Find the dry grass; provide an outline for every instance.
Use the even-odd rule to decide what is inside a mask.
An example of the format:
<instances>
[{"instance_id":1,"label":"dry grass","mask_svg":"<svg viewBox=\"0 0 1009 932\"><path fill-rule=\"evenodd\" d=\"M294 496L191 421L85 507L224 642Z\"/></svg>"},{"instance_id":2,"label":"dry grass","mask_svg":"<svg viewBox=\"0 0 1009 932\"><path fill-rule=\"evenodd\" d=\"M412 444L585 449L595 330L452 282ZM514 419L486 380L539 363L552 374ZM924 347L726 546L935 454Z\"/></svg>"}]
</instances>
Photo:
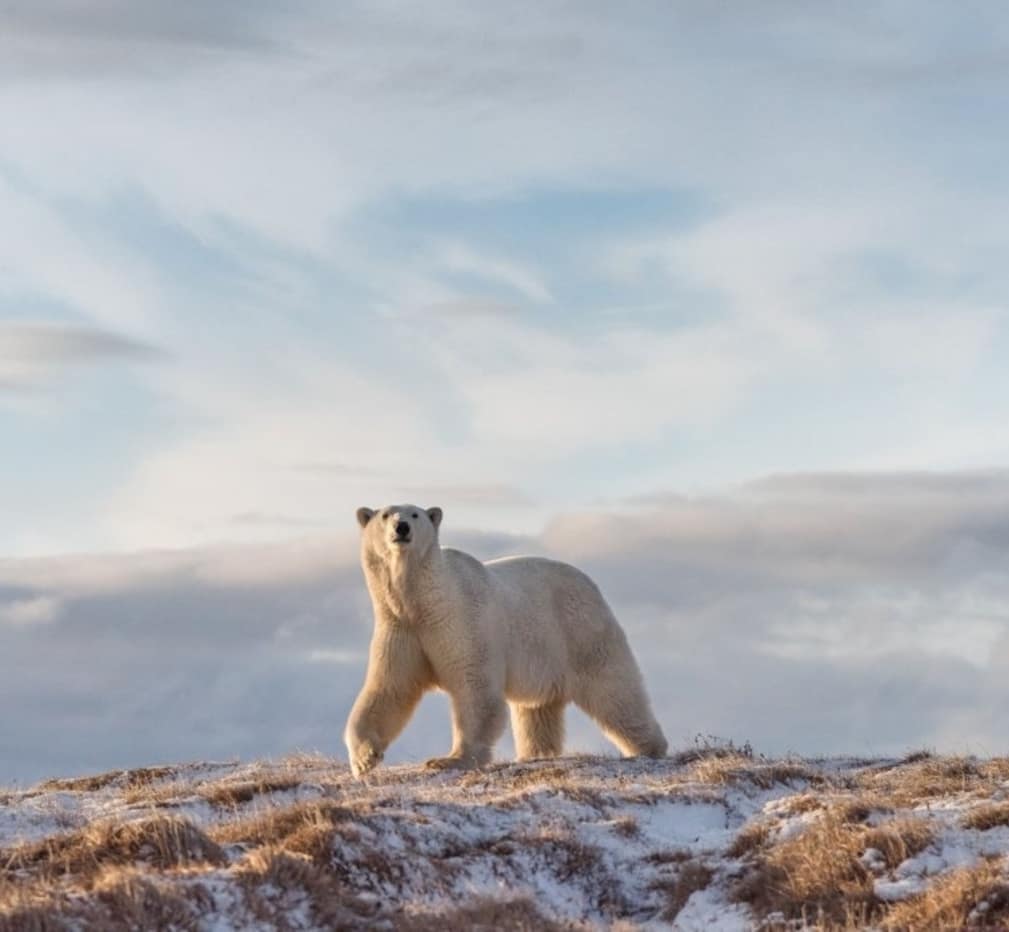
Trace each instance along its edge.
<instances>
[{"instance_id":1,"label":"dry grass","mask_svg":"<svg viewBox=\"0 0 1009 932\"><path fill-rule=\"evenodd\" d=\"M857 778L858 786L889 798L892 805L911 806L938 798L947 798L967 794L982 797L990 796L1000 783L1009 779L1009 758L996 758L984 761L963 757L934 757L930 755L919 754L893 765L882 768L867 768Z\"/></svg>"},{"instance_id":2,"label":"dry grass","mask_svg":"<svg viewBox=\"0 0 1009 932\"><path fill-rule=\"evenodd\" d=\"M82 830L21 845L3 852L2 861L8 878L12 873L44 879L72 876L82 885L89 886L94 878L107 868L142 863L160 869L190 864L222 864L225 860L222 849L200 829L186 820L162 817L123 823L97 823Z\"/></svg>"},{"instance_id":3,"label":"dry grass","mask_svg":"<svg viewBox=\"0 0 1009 932\"><path fill-rule=\"evenodd\" d=\"M689 903L690 921L703 928L706 910L745 906L763 929L932 929L1009 925L1009 882L994 863L938 877L926 874L925 861L906 866L926 890L899 903L886 902L897 866L962 827L958 842L989 852L1001 836L976 833L1009 825L1009 803L1002 795L1009 777L1009 759L940 758L922 751L895 763L775 761L755 756L750 748L710 742L664 762L577 759L497 765L479 773L431 775L416 767L383 768L362 784L348 779L345 767L316 756L252 765L158 767L50 781L27 792L0 793L0 802L35 832L37 817L51 835L0 850L0 932L49 932L78 929L204 928L209 914L226 915L233 926L292 929L300 922L323 928L560 930L673 923ZM472 898L472 890L501 889L502 898ZM168 815L164 807L177 807L187 818Z\"/></svg>"},{"instance_id":4,"label":"dry grass","mask_svg":"<svg viewBox=\"0 0 1009 932\"><path fill-rule=\"evenodd\" d=\"M198 795L216 806L232 808L249 802L261 795L292 790L300 786L303 781L295 775L287 775L266 777L256 780L248 780L236 782L220 782L211 784L198 790Z\"/></svg>"},{"instance_id":5,"label":"dry grass","mask_svg":"<svg viewBox=\"0 0 1009 932\"><path fill-rule=\"evenodd\" d=\"M202 928L201 919L213 905L213 900L206 887L199 883L193 883L181 888L160 878L142 874L133 870L118 869L97 878L87 899L71 896L53 888L17 902L5 900L0 908L0 932L68 932L79 929L92 929L104 932L134 932L141 929L172 929L186 932Z\"/></svg>"},{"instance_id":6,"label":"dry grass","mask_svg":"<svg viewBox=\"0 0 1009 932\"><path fill-rule=\"evenodd\" d=\"M1009 883L1001 870L995 864L988 862L971 869L957 871L939 878L922 894L894 906L881 922L883 929L905 931L929 929L1009 928Z\"/></svg>"},{"instance_id":7,"label":"dry grass","mask_svg":"<svg viewBox=\"0 0 1009 932\"><path fill-rule=\"evenodd\" d=\"M463 929L480 932L561 932L565 930L588 929L587 924L555 921L545 916L531 899L523 898L504 900L482 898L473 903L447 913L441 912L435 915L408 914L400 918L395 924L396 932L442 932L446 930Z\"/></svg>"},{"instance_id":8,"label":"dry grass","mask_svg":"<svg viewBox=\"0 0 1009 932\"><path fill-rule=\"evenodd\" d=\"M794 761L757 761L736 753L702 758L691 765L691 777L698 782L716 785L748 783L766 790L776 785L803 782L812 786L824 785L824 776L805 763Z\"/></svg>"},{"instance_id":9,"label":"dry grass","mask_svg":"<svg viewBox=\"0 0 1009 932\"><path fill-rule=\"evenodd\" d=\"M283 846L288 850L322 860L326 855L326 846L338 826L345 826L353 831L353 823L361 814L335 803L314 801L298 803L283 807L269 808L247 814L212 828L208 834L218 845L271 846Z\"/></svg>"},{"instance_id":10,"label":"dry grass","mask_svg":"<svg viewBox=\"0 0 1009 932\"><path fill-rule=\"evenodd\" d=\"M1009 802L999 802L986 804L975 808L968 812L962 821L965 828L986 831L996 827L1009 826Z\"/></svg>"},{"instance_id":11,"label":"dry grass","mask_svg":"<svg viewBox=\"0 0 1009 932\"><path fill-rule=\"evenodd\" d=\"M590 879L594 876L600 876L605 873L602 869L602 854L598 848L583 843L566 831L551 829L535 834L526 835L516 840L522 849L534 859L538 856L562 882L580 879Z\"/></svg>"},{"instance_id":12,"label":"dry grass","mask_svg":"<svg viewBox=\"0 0 1009 932\"><path fill-rule=\"evenodd\" d=\"M707 888L713 879L714 873L711 868L698 861L689 860L680 864L674 877L657 881L652 885L654 889L661 892L665 898L659 917L663 922L671 922L678 916L689 899L694 893Z\"/></svg>"},{"instance_id":13,"label":"dry grass","mask_svg":"<svg viewBox=\"0 0 1009 932\"><path fill-rule=\"evenodd\" d=\"M651 853L646 859L649 863L656 864L679 864L691 860L693 856L689 851L682 849L674 849L672 850L662 850Z\"/></svg>"},{"instance_id":14,"label":"dry grass","mask_svg":"<svg viewBox=\"0 0 1009 932\"><path fill-rule=\"evenodd\" d=\"M747 903L760 915L780 914L789 919L834 923L844 923L853 915L867 917L883 911L874 893L873 875L860 859L867 849L873 848L880 852L886 867L891 869L928 846L933 838L933 830L925 821L918 819L892 820L877 826L867 826L851 822L843 810L828 809L800 833L777 843L762 842L750 846L754 865L733 891L737 900Z\"/></svg>"},{"instance_id":15,"label":"dry grass","mask_svg":"<svg viewBox=\"0 0 1009 932\"><path fill-rule=\"evenodd\" d=\"M266 846L248 854L235 868L235 875L242 886L247 908L258 921L279 929L287 927L286 917L292 903L300 899L307 902L313 921L324 928L354 928L376 913L376 903L358 896L338 875L306 857L275 846Z\"/></svg>"},{"instance_id":16,"label":"dry grass","mask_svg":"<svg viewBox=\"0 0 1009 932\"><path fill-rule=\"evenodd\" d=\"M74 778L51 779L40 784L37 789L48 791L92 792L112 786L131 788L147 786L157 781L168 778L177 772L177 768L169 766L138 768L130 770L116 770L98 774Z\"/></svg>"},{"instance_id":17,"label":"dry grass","mask_svg":"<svg viewBox=\"0 0 1009 932\"><path fill-rule=\"evenodd\" d=\"M756 852L765 846L770 836L773 826L771 822L764 820L749 822L736 835L727 852L728 856L735 859L744 858Z\"/></svg>"},{"instance_id":18,"label":"dry grass","mask_svg":"<svg viewBox=\"0 0 1009 932\"><path fill-rule=\"evenodd\" d=\"M827 804L823 798L812 793L801 793L786 799L778 806L778 811L785 815L796 815L808 812L822 810Z\"/></svg>"},{"instance_id":19,"label":"dry grass","mask_svg":"<svg viewBox=\"0 0 1009 932\"><path fill-rule=\"evenodd\" d=\"M516 769L503 770L495 775L499 787L513 789L544 785L554 787L564 787L572 784L572 772L570 768L559 766L546 766L526 770ZM465 775L461 778L463 785L472 785L486 781L489 775L485 772L476 771Z\"/></svg>"},{"instance_id":20,"label":"dry grass","mask_svg":"<svg viewBox=\"0 0 1009 932\"><path fill-rule=\"evenodd\" d=\"M716 736L699 734L695 736L693 747L673 754L672 758L677 764L684 765L707 759L728 757L738 759L754 760L755 756L752 748L748 742L740 746L729 740L721 739Z\"/></svg>"},{"instance_id":21,"label":"dry grass","mask_svg":"<svg viewBox=\"0 0 1009 932\"><path fill-rule=\"evenodd\" d=\"M618 835L625 838L632 838L640 835L640 826L638 820L632 816L626 816L614 820L612 824L612 830Z\"/></svg>"}]
</instances>

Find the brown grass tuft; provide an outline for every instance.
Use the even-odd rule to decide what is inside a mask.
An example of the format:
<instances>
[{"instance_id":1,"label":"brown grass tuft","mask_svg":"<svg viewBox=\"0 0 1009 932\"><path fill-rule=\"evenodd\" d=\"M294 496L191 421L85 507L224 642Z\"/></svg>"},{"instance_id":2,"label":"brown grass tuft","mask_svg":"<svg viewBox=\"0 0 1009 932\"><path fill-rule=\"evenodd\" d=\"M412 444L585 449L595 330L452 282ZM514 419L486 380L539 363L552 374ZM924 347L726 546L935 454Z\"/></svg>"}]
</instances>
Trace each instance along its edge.
<instances>
[{"instance_id":1,"label":"brown grass tuft","mask_svg":"<svg viewBox=\"0 0 1009 932\"><path fill-rule=\"evenodd\" d=\"M616 835L626 838L632 838L638 836L641 830L638 820L632 816L626 816L614 820L612 824L612 829Z\"/></svg>"},{"instance_id":2,"label":"brown grass tuft","mask_svg":"<svg viewBox=\"0 0 1009 932\"><path fill-rule=\"evenodd\" d=\"M966 828L984 831L997 827L1009 826L1009 802L991 803L974 808L963 817L962 824Z\"/></svg>"},{"instance_id":3,"label":"brown grass tuft","mask_svg":"<svg viewBox=\"0 0 1009 932\"><path fill-rule=\"evenodd\" d=\"M232 808L251 801L261 795L290 790L301 786L303 781L295 776L275 776L256 780L233 782L218 782L200 788L197 794L215 806Z\"/></svg>"},{"instance_id":4,"label":"brown grass tuft","mask_svg":"<svg viewBox=\"0 0 1009 932\"><path fill-rule=\"evenodd\" d=\"M167 868L190 864L222 864L225 860L222 849L201 830L186 820L166 817L157 817L118 824L98 823L79 831L17 846L3 853L3 861L8 871L18 871L44 878L72 875L81 882L88 883L104 868L115 865L128 865L142 862L156 868Z\"/></svg>"},{"instance_id":5,"label":"brown grass tuft","mask_svg":"<svg viewBox=\"0 0 1009 932\"><path fill-rule=\"evenodd\" d=\"M983 777L990 780L997 781L1005 781L1009 780L1009 757L997 757L985 760L979 763L978 768Z\"/></svg>"},{"instance_id":6,"label":"brown grass tuft","mask_svg":"<svg viewBox=\"0 0 1009 932\"><path fill-rule=\"evenodd\" d=\"M541 853L552 870L561 881L567 881L578 878L587 879L598 873L601 865L601 853L598 848L582 843L570 834L554 831L546 831L540 834L526 836L518 840L521 848L529 853L536 852Z\"/></svg>"},{"instance_id":7,"label":"brown grass tuft","mask_svg":"<svg viewBox=\"0 0 1009 932\"><path fill-rule=\"evenodd\" d=\"M689 850L683 849L672 849L670 850L662 850L654 852L646 857L647 861L652 864L680 864L692 859L693 855Z\"/></svg>"},{"instance_id":8,"label":"brown grass tuft","mask_svg":"<svg viewBox=\"0 0 1009 932\"><path fill-rule=\"evenodd\" d=\"M831 808L843 821L851 823L863 823L873 816L883 816L890 815L895 811L887 799L875 794L862 793L857 795L843 797L831 802Z\"/></svg>"},{"instance_id":9,"label":"brown grass tuft","mask_svg":"<svg viewBox=\"0 0 1009 932\"><path fill-rule=\"evenodd\" d=\"M734 895L738 901L747 903L760 915L780 913L789 919L843 924L853 915L869 916L881 909L873 891L873 876L859 860L867 848L876 848L881 852L888 867L893 867L927 847L934 837L931 827L922 820L910 819L895 820L873 827L853 824L837 811L827 810L822 817L811 823L801 834L760 849L752 869L736 887Z\"/></svg>"},{"instance_id":10,"label":"brown grass tuft","mask_svg":"<svg viewBox=\"0 0 1009 932\"><path fill-rule=\"evenodd\" d=\"M335 827L353 820L354 814L351 810L331 802L310 801L296 803L288 806L268 808L231 822L210 829L210 837L219 845L242 844L253 846L270 845L282 845L298 853L309 855L315 859L325 859Z\"/></svg>"},{"instance_id":11,"label":"brown grass tuft","mask_svg":"<svg viewBox=\"0 0 1009 932\"><path fill-rule=\"evenodd\" d=\"M358 897L337 874L324 868L308 859L276 846L265 846L250 853L236 866L235 875L243 886L247 909L261 922L275 928L288 928L285 918L294 900L302 897L307 899L314 921L323 928L347 928L362 927L363 920L375 914L376 907L373 901Z\"/></svg>"},{"instance_id":12,"label":"brown grass tuft","mask_svg":"<svg viewBox=\"0 0 1009 932\"><path fill-rule=\"evenodd\" d=\"M796 815L808 812L820 810L826 807L826 803L823 798L811 793L802 793L780 800L777 811L786 816Z\"/></svg>"},{"instance_id":13,"label":"brown grass tuft","mask_svg":"<svg viewBox=\"0 0 1009 932\"><path fill-rule=\"evenodd\" d=\"M766 844L771 832L772 824L767 821L751 821L742 827L727 850L727 855L731 858L739 859L751 855Z\"/></svg>"},{"instance_id":14,"label":"brown grass tuft","mask_svg":"<svg viewBox=\"0 0 1009 932\"><path fill-rule=\"evenodd\" d=\"M0 932L67 932L79 929L93 929L105 932L134 932L141 929L195 930L201 928L201 919L213 906L213 898L205 887L197 882L182 885L166 883L157 878L118 867L99 875L86 900L52 888L36 892L18 903L5 903L0 918Z\"/></svg>"},{"instance_id":15,"label":"brown grass tuft","mask_svg":"<svg viewBox=\"0 0 1009 932\"><path fill-rule=\"evenodd\" d=\"M769 789L776 785L801 781L818 786L826 783L823 775L804 763L792 761L757 761L741 755L727 755L701 759L691 766L691 777L700 782L718 785L747 782L763 789Z\"/></svg>"},{"instance_id":16,"label":"brown grass tuft","mask_svg":"<svg viewBox=\"0 0 1009 932\"><path fill-rule=\"evenodd\" d=\"M987 862L973 868L956 871L938 878L921 894L893 906L880 925L883 929L907 931L925 929L1009 928L1009 886L1004 875L994 863Z\"/></svg>"},{"instance_id":17,"label":"brown grass tuft","mask_svg":"<svg viewBox=\"0 0 1009 932\"><path fill-rule=\"evenodd\" d=\"M198 929L201 917L213 906L213 897L201 883L173 885L148 876L117 870L99 879L94 888L95 895L83 912L89 927L107 930L166 929Z\"/></svg>"},{"instance_id":18,"label":"brown grass tuft","mask_svg":"<svg viewBox=\"0 0 1009 932\"><path fill-rule=\"evenodd\" d=\"M125 788L134 788L146 785L173 775L177 772L177 768L168 766L161 766L122 770L116 770L94 775L74 778L56 778L45 781L37 786L37 790L48 791L92 792L114 785Z\"/></svg>"},{"instance_id":19,"label":"brown grass tuft","mask_svg":"<svg viewBox=\"0 0 1009 932\"><path fill-rule=\"evenodd\" d=\"M507 775L506 781L502 781L503 785L516 789L530 786L545 785L550 786L565 785L571 782L572 774L570 769L562 766L549 766L547 767L535 767L527 769L516 769ZM480 776L476 774L466 776Z\"/></svg>"},{"instance_id":20,"label":"brown grass tuft","mask_svg":"<svg viewBox=\"0 0 1009 932\"><path fill-rule=\"evenodd\" d=\"M710 735L695 735L693 747L671 755L672 760L677 764L681 765L694 763L705 759L731 757L737 759L753 760L755 756L751 745L747 742L741 745L737 745L731 740L727 740Z\"/></svg>"},{"instance_id":21,"label":"brown grass tuft","mask_svg":"<svg viewBox=\"0 0 1009 932\"><path fill-rule=\"evenodd\" d=\"M399 932L443 932L447 929L465 929L477 932L560 932L584 927L579 923L561 923L547 918L529 898L520 898L504 901L486 898L447 913L442 912L435 915L404 915L397 918L393 927Z\"/></svg>"},{"instance_id":22,"label":"brown grass tuft","mask_svg":"<svg viewBox=\"0 0 1009 932\"><path fill-rule=\"evenodd\" d=\"M662 892L665 896L665 901L660 914L660 919L666 922L672 922L681 911L693 894L708 887L714 875L712 870L701 862L690 860L680 864L674 877L659 880L652 884L652 889Z\"/></svg>"},{"instance_id":23,"label":"brown grass tuft","mask_svg":"<svg viewBox=\"0 0 1009 932\"><path fill-rule=\"evenodd\" d=\"M1000 758L983 763L968 757L940 757L927 756L883 768L870 768L855 777L858 785L887 797L893 805L909 807L939 797L954 797L965 793L990 794L1002 768Z\"/></svg>"}]
</instances>

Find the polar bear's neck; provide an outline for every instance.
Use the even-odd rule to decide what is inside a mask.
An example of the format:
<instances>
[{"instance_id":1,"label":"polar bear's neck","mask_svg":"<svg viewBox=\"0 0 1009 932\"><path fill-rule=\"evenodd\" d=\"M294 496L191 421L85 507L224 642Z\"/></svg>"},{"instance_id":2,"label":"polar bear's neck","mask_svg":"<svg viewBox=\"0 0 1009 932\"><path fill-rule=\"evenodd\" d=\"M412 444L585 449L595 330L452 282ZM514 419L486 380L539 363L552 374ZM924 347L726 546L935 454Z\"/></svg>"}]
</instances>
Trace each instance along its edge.
<instances>
[{"instance_id":1,"label":"polar bear's neck","mask_svg":"<svg viewBox=\"0 0 1009 932\"><path fill-rule=\"evenodd\" d=\"M445 597L444 557L439 547L435 547L420 559L413 554L393 555L388 559L374 558L365 560L364 570L376 613L386 621L417 626L428 624L442 615L440 609Z\"/></svg>"}]
</instances>

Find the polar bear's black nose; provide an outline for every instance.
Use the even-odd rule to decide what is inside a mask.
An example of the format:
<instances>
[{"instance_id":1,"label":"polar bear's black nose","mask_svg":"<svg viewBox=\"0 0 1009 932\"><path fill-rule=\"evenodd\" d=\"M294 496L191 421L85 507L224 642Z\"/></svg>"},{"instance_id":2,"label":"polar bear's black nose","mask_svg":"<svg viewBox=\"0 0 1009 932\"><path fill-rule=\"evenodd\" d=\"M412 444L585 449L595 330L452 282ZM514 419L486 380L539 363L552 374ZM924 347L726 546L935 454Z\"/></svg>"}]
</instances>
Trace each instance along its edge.
<instances>
[{"instance_id":1,"label":"polar bear's black nose","mask_svg":"<svg viewBox=\"0 0 1009 932\"><path fill-rule=\"evenodd\" d=\"M405 521L399 521L396 525L395 530L398 537L403 538L409 536L410 530L410 525Z\"/></svg>"}]
</instances>

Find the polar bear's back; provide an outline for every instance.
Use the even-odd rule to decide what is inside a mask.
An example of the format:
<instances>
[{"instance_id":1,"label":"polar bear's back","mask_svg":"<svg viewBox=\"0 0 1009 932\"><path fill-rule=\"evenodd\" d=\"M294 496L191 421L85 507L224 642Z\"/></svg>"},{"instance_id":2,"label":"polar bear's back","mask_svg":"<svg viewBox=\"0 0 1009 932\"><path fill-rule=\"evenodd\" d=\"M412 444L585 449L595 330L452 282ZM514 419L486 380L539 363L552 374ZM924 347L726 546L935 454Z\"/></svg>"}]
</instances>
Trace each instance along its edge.
<instances>
[{"instance_id":1,"label":"polar bear's back","mask_svg":"<svg viewBox=\"0 0 1009 932\"><path fill-rule=\"evenodd\" d=\"M519 556L496 559L483 564L498 605L507 606L508 622L515 633L528 643L559 640L563 644L569 668L585 672L596 665L601 653L607 654L614 639L625 644L624 634L597 586L584 572L566 563L545 558Z\"/></svg>"}]
</instances>

